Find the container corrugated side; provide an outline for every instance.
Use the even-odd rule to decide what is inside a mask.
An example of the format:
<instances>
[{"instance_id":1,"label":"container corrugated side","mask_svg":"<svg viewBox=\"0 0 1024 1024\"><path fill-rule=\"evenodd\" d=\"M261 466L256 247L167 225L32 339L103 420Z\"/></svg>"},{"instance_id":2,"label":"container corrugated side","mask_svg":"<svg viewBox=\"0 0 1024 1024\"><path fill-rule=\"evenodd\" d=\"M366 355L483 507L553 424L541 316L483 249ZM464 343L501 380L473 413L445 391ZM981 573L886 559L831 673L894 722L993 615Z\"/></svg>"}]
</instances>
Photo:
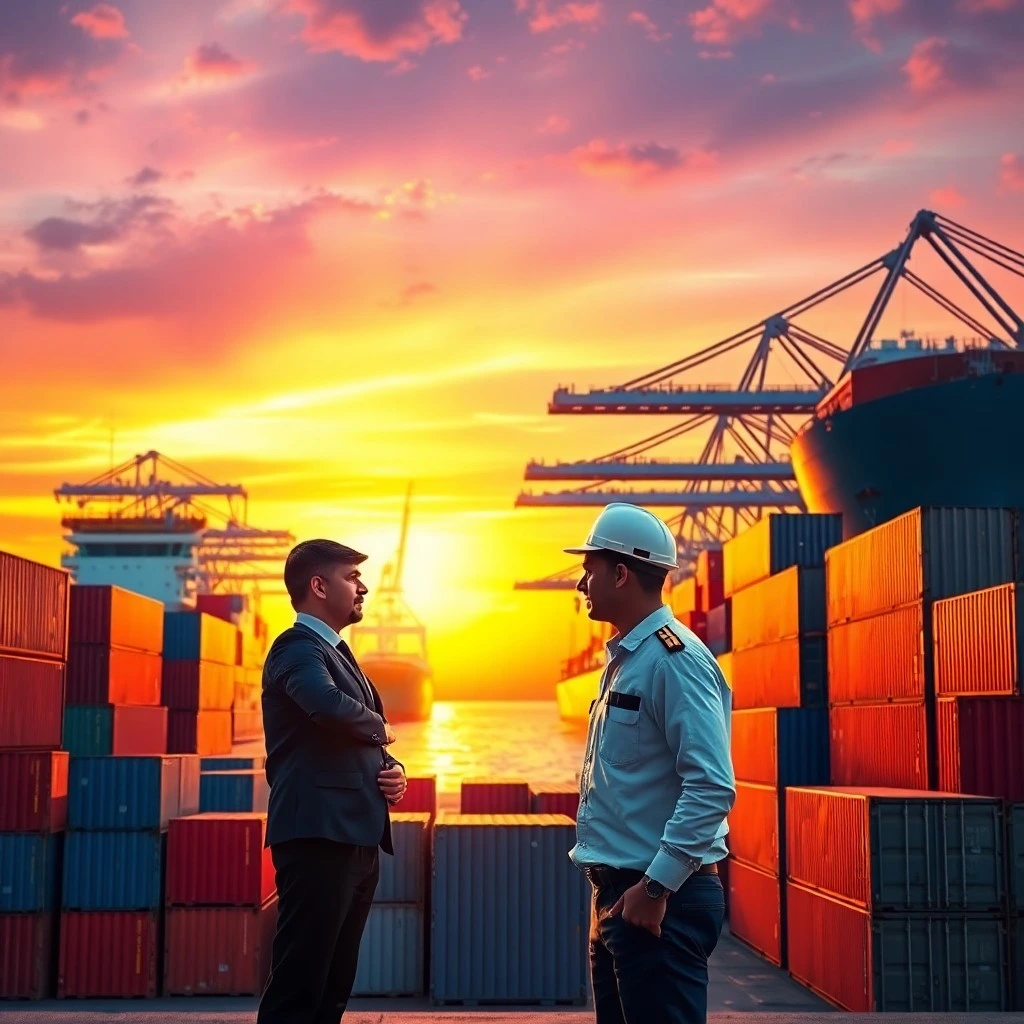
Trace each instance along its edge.
<instances>
[{"instance_id":1,"label":"container corrugated side","mask_svg":"<svg viewBox=\"0 0 1024 1024\"><path fill-rule=\"evenodd\" d=\"M769 513L747 530L726 542L723 548L724 562L724 596L733 596L743 588L795 565L813 568L823 566L826 551L842 540L842 517L834 514L807 514Z\"/></svg>"},{"instance_id":2,"label":"container corrugated side","mask_svg":"<svg viewBox=\"0 0 1024 1024\"><path fill-rule=\"evenodd\" d=\"M578 813L580 797L578 784L571 783L562 785L546 784L533 790L531 812L545 814L563 814L576 821Z\"/></svg>"},{"instance_id":3,"label":"container corrugated side","mask_svg":"<svg viewBox=\"0 0 1024 1024\"><path fill-rule=\"evenodd\" d=\"M732 671L733 708L737 710L766 707L824 707L827 700L827 658L825 637L812 638L796 638L731 653Z\"/></svg>"},{"instance_id":4,"label":"container corrugated side","mask_svg":"<svg viewBox=\"0 0 1024 1024\"><path fill-rule=\"evenodd\" d=\"M461 783L460 808L462 814L529 814L531 807L531 793L529 783L521 779L466 779Z\"/></svg>"},{"instance_id":5,"label":"container corrugated side","mask_svg":"<svg viewBox=\"0 0 1024 1024\"><path fill-rule=\"evenodd\" d=\"M7 833L0 833L0 913L35 913L54 910L59 894L58 868L64 835L60 833L46 835Z\"/></svg>"},{"instance_id":6,"label":"container corrugated side","mask_svg":"<svg viewBox=\"0 0 1024 1024\"><path fill-rule=\"evenodd\" d=\"M576 843L574 822L561 816L453 815L441 812L435 825L433 906L431 940L431 996L435 1002L496 1001L508 1003L550 1001L585 1005L588 989L589 963L590 888L583 874L573 867L565 853ZM493 885L494 871L500 873L502 885Z\"/></svg>"},{"instance_id":7,"label":"container corrugated side","mask_svg":"<svg viewBox=\"0 0 1024 1024\"><path fill-rule=\"evenodd\" d=\"M260 906L276 892L274 870L269 847L265 848L266 814L228 813L207 813L172 820L169 825L165 898L168 905L202 905L207 904Z\"/></svg>"},{"instance_id":8,"label":"container corrugated side","mask_svg":"<svg viewBox=\"0 0 1024 1024\"><path fill-rule=\"evenodd\" d=\"M86 998L156 997L159 985L158 965L160 949L160 914L152 911L119 911L115 912L64 912L60 920L60 946L57 991L58 998Z\"/></svg>"},{"instance_id":9,"label":"container corrugated side","mask_svg":"<svg viewBox=\"0 0 1024 1024\"><path fill-rule=\"evenodd\" d=\"M167 752L168 711L164 706L92 705L68 705L65 714L64 747L75 757L110 755L124 756L161 754Z\"/></svg>"},{"instance_id":10,"label":"container corrugated side","mask_svg":"<svg viewBox=\"0 0 1024 1024\"><path fill-rule=\"evenodd\" d=\"M1024 914L1024 802L1007 807L1008 854L1010 899L1011 907L1017 913Z\"/></svg>"},{"instance_id":11,"label":"container corrugated side","mask_svg":"<svg viewBox=\"0 0 1024 1024\"><path fill-rule=\"evenodd\" d=\"M278 903L276 895L260 907L172 907L166 911L163 994L191 996L212 995L261 995L270 971L273 939L277 920Z\"/></svg>"},{"instance_id":12,"label":"container corrugated side","mask_svg":"<svg viewBox=\"0 0 1024 1024\"><path fill-rule=\"evenodd\" d=\"M699 553L696 568L696 576L698 591L699 610L707 613L724 603L724 557L721 549L704 549Z\"/></svg>"},{"instance_id":13,"label":"container corrugated side","mask_svg":"<svg viewBox=\"0 0 1024 1024\"><path fill-rule=\"evenodd\" d=\"M234 694L234 667L205 661L193 661L164 659L161 689L161 702L170 708L185 710L231 710Z\"/></svg>"},{"instance_id":14,"label":"container corrugated side","mask_svg":"<svg viewBox=\"0 0 1024 1024\"><path fill-rule=\"evenodd\" d=\"M831 782L843 786L892 786L925 790L930 787L933 777L934 752L929 742L928 713L924 703L886 703L873 705L843 705L829 709Z\"/></svg>"},{"instance_id":15,"label":"container corrugated side","mask_svg":"<svg viewBox=\"0 0 1024 1024\"><path fill-rule=\"evenodd\" d=\"M728 816L729 831L728 840L729 849L734 859L756 866L772 874L780 874L780 862L785 851L780 848L780 836L785 835L781 819L785 813L782 796L776 787L742 782L736 782L736 796L734 805Z\"/></svg>"},{"instance_id":16,"label":"container corrugated side","mask_svg":"<svg viewBox=\"0 0 1024 1024\"><path fill-rule=\"evenodd\" d=\"M771 962L781 967L785 967L785 921L783 897L783 884L778 876L732 858L729 867L729 933L750 946Z\"/></svg>"},{"instance_id":17,"label":"container corrugated side","mask_svg":"<svg viewBox=\"0 0 1024 1024\"><path fill-rule=\"evenodd\" d=\"M206 756L230 753L233 745L232 732L232 712L222 710L191 710L169 709L167 719L167 752L172 753L192 753Z\"/></svg>"},{"instance_id":18,"label":"container corrugated side","mask_svg":"<svg viewBox=\"0 0 1024 1024\"><path fill-rule=\"evenodd\" d=\"M158 654L133 650L74 643L69 648L67 667L67 703L79 705L159 705L161 695L162 657Z\"/></svg>"},{"instance_id":19,"label":"container corrugated side","mask_svg":"<svg viewBox=\"0 0 1024 1024\"><path fill-rule=\"evenodd\" d=\"M998 800L904 790L792 787L786 791L787 874L791 880L838 897L863 908L887 912L998 912L1005 906L1005 851L1001 807Z\"/></svg>"},{"instance_id":20,"label":"container corrugated side","mask_svg":"<svg viewBox=\"0 0 1024 1024\"><path fill-rule=\"evenodd\" d=\"M69 755L62 751L0 751L0 832L33 832L48 833L63 830L67 820L68 798Z\"/></svg>"},{"instance_id":21,"label":"container corrugated side","mask_svg":"<svg viewBox=\"0 0 1024 1024\"><path fill-rule=\"evenodd\" d=\"M876 916L791 882L787 886L787 928L789 969L792 976L838 1007L855 1012L1002 1012L1008 1005L1008 953L1005 921L998 917L982 918L962 915Z\"/></svg>"},{"instance_id":22,"label":"container corrugated side","mask_svg":"<svg viewBox=\"0 0 1024 1024\"><path fill-rule=\"evenodd\" d=\"M65 667L62 663L0 655L0 749L31 748L58 749L62 742L65 677Z\"/></svg>"},{"instance_id":23,"label":"container corrugated side","mask_svg":"<svg viewBox=\"0 0 1024 1024\"><path fill-rule=\"evenodd\" d=\"M834 704L893 700L922 701L932 688L932 651L923 606L918 602L894 611L830 627L828 633L829 703Z\"/></svg>"},{"instance_id":24,"label":"container corrugated side","mask_svg":"<svg viewBox=\"0 0 1024 1024\"><path fill-rule=\"evenodd\" d=\"M1020 647L1024 614L1018 586L1010 584L936 602L933 609L935 688L938 696L1019 696L1021 692L1020 672L1021 668Z\"/></svg>"},{"instance_id":25,"label":"container corrugated side","mask_svg":"<svg viewBox=\"0 0 1024 1024\"><path fill-rule=\"evenodd\" d=\"M732 597L732 650L738 651L799 636L822 635L826 632L824 569L794 566L734 593Z\"/></svg>"},{"instance_id":26,"label":"container corrugated side","mask_svg":"<svg viewBox=\"0 0 1024 1024\"><path fill-rule=\"evenodd\" d=\"M944 790L996 797L1012 802L1024 800L1024 701L979 697L939 699L936 710L937 756L937 785Z\"/></svg>"},{"instance_id":27,"label":"container corrugated side","mask_svg":"<svg viewBox=\"0 0 1024 1024\"><path fill-rule=\"evenodd\" d=\"M201 773L200 783L200 812L215 811L236 812L249 811L264 812L268 811L269 787L264 769Z\"/></svg>"},{"instance_id":28,"label":"container corrugated side","mask_svg":"<svg viewBox=\"0 0 1024 1024\"><path fill-rule=\"evenodd\" d=\"M66 836L61 909L91 911L155 909L161 907L165 835L159 832L131 831L70 831Z\"/></svg>"},{"instance_id":29,"label":"container corrugated side","mask_svg":"<svg viewBox=\"0 0 1024 1024\"><path fill-rule=\"evenodd\" d=\"M404 813L428 812L432 818L437 815L438 805L436 786L436 776L421 776L407 778L407 788L401 802L395 807Z\"/></svg>"},{"instance_id":30,"label":"container corrugated side","mask_svg":"<svg viewBox=\"0 0 1024 1024\"><path fill-rule=\"evenodd\" d=\"M62 661L66 658L68 637L69 573L0 550L0 653L48 658Z\"/></svg>"},{"instance_id":31,"label":"container corrugated side","mask_svg":"<svg viewBox=\"0 0 1024 1024\"><path fill-rule=\"evenodd\" d=\"M830 781L829 742L829 711L824 708L764 708L733 711L731 719L731 747L735 778L740 781L781 787L826 784Z\"/></svg>"},{"instance_id":32,"label":"container corrugated side","mask_svg":"<svg viewBox=\"0 0 1024 1024\"><path fill-rule=\"evenodd\" d=\"M1014 965L1011 980L1011 1009L1018 1011L1024 1011L1024 916L1010 918L1010 937L1011 965Z\"/></svg>"},{"instance_id":33,"label":"container corrugated side","mask_svg":"<svg viewBox=\"0 0 1024 1024\"><path fill-rule=\"evenodd\" d=\"M399 903L425 905L428 893L427 879L429 868L430 846L430 814L426 812L418 813L401 813L391 814L391 826L394 851L394 856L381 856L379 878L373 901L379 903Z\"/></svg>"},{"instance_id":34,"label":"container corrugated side","mask_svg":"<svg viewBox=\"0 0 1024 1024\"><path fill-rule=\"evenodd\" d=\"M179 762L173 757L97 757L74 757L70 767L68 825L74 829L111 830L158 830L166 828L170 819L179 814Z\"/></svg>"},{"instance_id":35,"label":"container corrugated side","mask_svg":"<svg viewBox=\"0 0 1024 1024\"><path fill-rule=\"evenodd\" d=\"M1017 528L1015 514L1011 509L985 508L928 508L917 508L834 547L826 558L829 625L879 614L920 600L933 601L1016 581L1018 570L1015 548Z\"/></svg>"},{"instance_id":36,"label":"container corrugated side","mask_svg":"<svg viewBox=\"0 0 1024 1024\"><path fill-rule=\"evenodd\" d=\"M726 598L724 602L708 610L706 614L706 629L707 645L713 654L718 655L724 654L732 650L732 598Z\"/></svg>"},{"instance_id":37,"label":"container corrugated side","mask_svg":"<svg viewBox=\"0 0 1024 1024\"><path fill-rule=\"evenodd\" d=\"M180 774L179 799L179 816L193 815L199 812L201 768L201 758L195 754L171 754L179 764Z\"/></svg>"},{"instance_id":38,"label":"container corrugated side","mask_svg":"<svg viewBox=\"0 0 1024 1024\"><path fill-rule=\"evenodd\" d=\"M54 915L50 913L31 914L0 914L0 999L40 1000L53 995L54 973L53 943L54 935Z\"/></svg>"},{"instance_id":39,"label":"container corrugated side","mask_svg":"<svg viewBox=\"0 0 1024 1024\"><path fill-rule=\"evenodd\" d=\"M71 643L90 644L124 648L158 654L162 653L165 605L161 601L112 585L72 585L70 592L70 621L69 638Z\"/></svg>"},{"instance_id":40,"label":"container corrugated side","mask_svg":"<svg viewBox=\"0 0 1024 1024\"><path fill-rule=\"evenodd\" d=\"M240 708L236 705L231 712L232 740L236 743L253 740L263 739L264 735L262 711L258 708L250 710Z\"/></svg>"},{"instance_id":41,"label":"container corrugated side","mask_svg":"<svg viewBox=\"0 0 1024 1024\"><path fill-rule=\"evenodd\" d=\"M361 940L356 976L352 994L356 997L393 997L422 995L425 990L424 961L425 931L425 919L422 907L397 904L373 904Z\"/></svg>"},{"instance_id":42,"label":"container corrugated side","mask_svg":"<svg viewBox=\"0 0 1024 1024\"><path fill-rule=\"evenodd\" d=\"M199 612L181 611L177 612L165 612L164 627L164 644L163 655L167 660L207 661L225 665L235 665L237 653L237 627L215 616Z\"/></svg>"}]
</instances>

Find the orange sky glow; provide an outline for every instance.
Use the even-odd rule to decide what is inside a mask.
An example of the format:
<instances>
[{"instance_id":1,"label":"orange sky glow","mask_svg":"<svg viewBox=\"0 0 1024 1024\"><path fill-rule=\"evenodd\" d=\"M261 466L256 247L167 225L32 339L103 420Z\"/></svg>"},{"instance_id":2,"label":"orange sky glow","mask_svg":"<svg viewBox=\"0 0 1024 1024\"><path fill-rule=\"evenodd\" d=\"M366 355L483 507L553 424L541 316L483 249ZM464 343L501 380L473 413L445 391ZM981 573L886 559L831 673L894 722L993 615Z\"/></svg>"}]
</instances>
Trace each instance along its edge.
<instances>
[{"instance_id":1,"label":"orange sky glow","mask_svg":"<svg viewBox=\"0 0 1024 1024\"><path fill-rule=\"evenodd\" d=\"M567 593L516 593L511 586L573 565L560 548L584 539L594 510L514 509L526 460L594 457L668 427L666 419L549 417L545 407L556 385L607 386L663 365L749 325L893 248L920 207L933 209L1020 249L1024 230L1024 143L1019 126L1024 0L592 0L177 0L173 3L33 0L0 9L0 548L56 564L62 547L54 487L97 475L116 463L153 448L211 477L247 485L252 522L305 537L330 536L368 552L371 588L396 542L406 481L416 481L405 590L428 627L439 693L551 696L559 662L588 631ZM851 341L870 303L870 286L820 311L807 325L840 344ZM940 313L915 292L893 301L883 332L951 333ZM734 384L745 361L739 356L708 366L700 382ZM266 604L275 629L288 623L288 607L278 598ZM693 456L696 440L658 454ZM781 365L774 384L797 379Z\"/></svg>"}]
</instances>

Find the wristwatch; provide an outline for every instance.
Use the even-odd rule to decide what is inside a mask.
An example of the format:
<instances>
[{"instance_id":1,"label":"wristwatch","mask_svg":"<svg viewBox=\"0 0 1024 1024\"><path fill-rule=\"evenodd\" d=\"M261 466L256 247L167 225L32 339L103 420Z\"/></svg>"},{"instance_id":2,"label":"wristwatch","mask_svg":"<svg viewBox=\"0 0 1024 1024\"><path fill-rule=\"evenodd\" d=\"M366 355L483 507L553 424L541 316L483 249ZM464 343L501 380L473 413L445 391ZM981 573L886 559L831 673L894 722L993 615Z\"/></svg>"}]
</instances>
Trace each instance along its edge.
<instances>
[{"instance_id":1,"label":"wristwatch","mask_svg":"<svg viewBox=\"0 0 1024 1024\"><path fill-rule=\"evenodd\" d=\"M670 891L661 883L644 874L643 882L645 893L651 899L658 900L666 898Z\"/></svg>"}]
</instances>

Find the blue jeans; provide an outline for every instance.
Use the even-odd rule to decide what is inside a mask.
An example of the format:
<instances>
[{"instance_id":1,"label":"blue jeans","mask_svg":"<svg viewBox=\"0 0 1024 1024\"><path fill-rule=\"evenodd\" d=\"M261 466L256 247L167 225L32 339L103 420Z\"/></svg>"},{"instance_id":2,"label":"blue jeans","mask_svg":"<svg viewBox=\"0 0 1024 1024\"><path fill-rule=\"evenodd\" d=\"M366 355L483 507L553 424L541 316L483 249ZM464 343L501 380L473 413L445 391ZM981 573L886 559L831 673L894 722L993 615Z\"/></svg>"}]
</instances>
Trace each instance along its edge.
<instances>
[{"instance_id":1,"label":"blue jeans","mask_svg":"<svg viewBox=\"0 0 1024 1024\"><path fill-rule=\"evenodd\" d=\"M621 913L611 918L608 913L622 894L643 876L639 871L604 871L595 881L594 904L590 941L591 966L597 1024L705 1024L707 1017L708 958L718 944L724 920L725 904L723 887L717 874L697 874L690 877L668 900L660 938L623 920Z\"/></svg>"}]
</instances>

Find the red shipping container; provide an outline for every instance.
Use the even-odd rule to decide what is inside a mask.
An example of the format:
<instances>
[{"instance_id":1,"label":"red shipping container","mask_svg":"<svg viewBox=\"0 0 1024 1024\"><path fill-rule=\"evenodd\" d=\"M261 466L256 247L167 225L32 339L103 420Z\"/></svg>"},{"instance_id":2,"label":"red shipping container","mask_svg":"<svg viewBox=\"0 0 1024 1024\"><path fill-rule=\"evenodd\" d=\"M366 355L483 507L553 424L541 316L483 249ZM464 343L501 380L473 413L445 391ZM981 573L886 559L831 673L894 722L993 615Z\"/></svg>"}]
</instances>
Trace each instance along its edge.
<instances>
[{"instance_id":1,"label":"red shipping container","mask_svg":"<svg viewBox=\"0 0 1024 1024\"><path fill-rule=\"evenodd\" d=\"M780 874L780 817L782 808L780 792L775 787L737 781L735 803L728 817L729 832L728 845L734 859L756 866L772 874Z\"/></svg>"},{"instance_id":2,"label":"red shipping container","mask_svg":"<svg viewBox=\"0 0 1024 1024\"><path fill-rule=\"evenodd\" d=\"M947 791L1000 798L1015 804L1024 800L1024 701L977 697L942 699L937 703L937 730L938 788Z\"/></svg>"},{"instance_id":3,"label":"red shipping container","mask_svg":"<svg viewBox=\"0 0 1024 1024\"><path fill-rule=\"evenodd\" d=\"M567 784L560 786L548 785L533 792L532 812L539 814L561 814L576 819L580 800L579 790L577 784Z\"/></svg>"},{"instance_id":4,"label":"red shipping container","mask_svg":"<svg viewBox=\"0 0 1024 1024\"><path fill-rule=\"evenodd\" d=\"M99 716L99 708L92 705L82 706L89 713L86 725L75 721L75 705L68 705L68 734L65 745L77 756L87 755L96 756L108 754L118 756L161 754L167 752L168 710L161 706L105 705L110 717L109 735L106 732L106 715ZM71 735L72 727L79 731ZM87 730L95 730L90 737Z\"/></svg>"},{"instance_id":5,"label":"red shipping container","mask_svg":"<svg viewBox=\"0 0 1024 1024\"><path fill-rule=\"evenodd\" d=\"M69 574L64 570L54 568L0 551L0 654L15 654L63 661L66 657L68 636Z\"/></svg>"},{"instance_id":6,"label":"red shipping container","mask_svg":"<svg viewBox=\"0 0 1024 1024\"><path fill-rule=\"evenodd\" d=\"M223 813L217 812L172 819L168 831L165 897L167 905L214 905L261 906L276 892L275 877L270 848L265 846L266 813Z\"/></svg>"},{"instance_id":7,"label":"red shipping container","mask_svg":"<svg viewBox=\"0 0 1024 1024\"><path fill-rule=\"evenodd\" d=\"M164 660L163 668L161 703L176 710L231 710L234 696L235 667L202 661L184 660Z\"/></svg>"},{"instance_id":8,"label":"red shipping container","mask_svg":"<svg viewBox=\"0 0 1024 1024\"><path fill-rule=\"evenodd\" d=\"M706 642L707 636L707 618L706 613L699 611L691 611L689 612L683 612L677 615L680 622L694 633L702 642Z\"/></svg>"},{"instance_id":9,"label":"red shipping container","mask_svg":"<svg viewBox=\"0 0 1024 1024\"><path fill-rule=\"evenodd\" d=\"M438 806L436 787L436 776L407 778L407 788L402 800L393 810L405 813L429 813L432 817L436 817Z\"/></svg>"},{"instance_id":10,"label":"red shipping container","mask_svg":"<svg viewBox=\"0 0 1024 1024\"><path fill-rule=\"evenodd\" d=\"M0 999L40 1000L52 996L54 959L52 954L53 930L53 915L46 913L31 914L16 913L12 914L0 914Z\"/></svg>"},{"instance_id":11,"label":"red shipping container","mask_svg":"<svg viewBox=\"0 0 1024 1024\"><path fill-rule=\"evenodd\" d=\"M531 805L531 792L528 782L518 779L467 779L462 782L461 789L460 812L464 814L529 814Z\"/></svg>"},{"instance_id":12,"label":"red shipping container","mask_svg":"<svg viewBox=\"0 0 1024 1024\"><path fill-rule=\"evenodd\" d=\"M65 672L64 663L0 655L0 748L28 748L59 749L62 743Z\"/></svg>"},{"instance_id":13,"label":"red shipping container","mask_svg":"<svg viewBox=\"0 0 1024 1024\"><path fill-rule=\"evenodd\" d=\"M248 600L245 595L231 594L203 594L196 597L196 611L212 615L225 621L238 625L240 619L248 609Z\"/></svg>"},{"instance_id":14,"label":"red shipping container","mask_svg":"<svg viewBox=\"0 0 1024 1024\"><path fill-rule=\"evenodd\" d=\"M895 611L857 621L829 627L828 635L829 702L833 704L895 700L924 701L931 672L931 645L926 645L925 622L922 602Z\"/></svg>"},{"instance_id":15,"label":"red shipping container","mask_svg":"<svg viewBox=\"0 0 1024 1024\"><path fill-rule=\"evenodd\" d=\"M696 572L699 606L699 610L706 613L724 603L724 558L722 550L705 549L698 554Z\"/></svg>"},{"instance_id":16,"label":"red shipping container","mask_svg":"<svg viewBox=\"0 0 1024 1024\"><path fill-rule=\"evenodd\" d=\"M729 888L729 932L756 950L771 962L781 967L785 965L784 947L785 941L782 882L777 876L732 858L728 868Z\"/></svg>"},{"instance_id":17,"label":"red shipping container","mask_svg":"<svg viewBox=\"0 0 1024 1024\"><path fill-rule=\"evenodd\" d=\"M270 971L272 947L277 918L277 899L275 895L260 908L240 907L175 907L167 909L165 939L163 995L261 995Z\"/></svg>"},{"instance_id":18,"label":"red shipping container","mask_svg":"<svg viewBox=\"0 0 1024 1024\"><path fill-rule=\"evenodd\" d=\"M210 710L201 711L173 709L168 711L167 737L167 753L194 753L206 756L229 754L232 749L232 711Z\"/></svg>"},{"instance_id":19,"label":"red shipping container","mask_svg":"<svg viewBox=\"0 0 1024 1024\"><path fill-rule=\"evenodd\" d=\"M67 703L77 705L160 705L162 662L161 655L142 651L73 643L70 647L67 665Z\"/></svg>"},{"instance_id":20,"label":"red shipping container","mask_svg":"<svg viewBox=\"0 0 1024 1024\"><path fill-rule=\"evenodd\" d=\"M0 757L0 832L50 833L65 830L67 817L69 754L63 751L2 751Z\"/></svg>"},{"instance_id":21,"label":"red shipping container","mask_svg":"<svg viewBox=\"0 0 1024 1024\"><path fill-rule=\"evenodd\" d=\"M1024 612L1020 600L1020 589L1013 585L1006 585L936 602L934 606L934 648L936 693L940 696L1019 696L1021 692L1020 645Z\"/></svg>"},{"instance_id":22,"label":"red shipping container","mask_svg":"<svg viewBox=\"0 0 1024 1024\"><path fill-rule=\"evenodd\" d=\"M836 785L901 787L912 789L929 789L932 782L932 753L929 748L927 710L924 703L887 703L874 705L847 705L829 708L831 782Z\"/></svg>"},{"instance_id":23,"label":"red shipping container","mask_svg":"<svg viewBox=\"0 0 1024 1024\"><path fill-rule=\"evenodd\" d=\"M164 605L161 601L112 585L72 585L70 595L70 615L69 638L71 644L90 644L160 654L163 649Z\"/></svg>"},{"instance_id":24,"label":"red shipping container","mask_svg":"<svg viewBox=\"0 0 1024 1024\"><path fill-rule=\"evenodd\" d=\"M62 912L60 920L60 946L57 994L59 998L156 997L158 989L158 963L160 944L159 912L146 911L87 912Z\"/></svg>"}]
</instances>

